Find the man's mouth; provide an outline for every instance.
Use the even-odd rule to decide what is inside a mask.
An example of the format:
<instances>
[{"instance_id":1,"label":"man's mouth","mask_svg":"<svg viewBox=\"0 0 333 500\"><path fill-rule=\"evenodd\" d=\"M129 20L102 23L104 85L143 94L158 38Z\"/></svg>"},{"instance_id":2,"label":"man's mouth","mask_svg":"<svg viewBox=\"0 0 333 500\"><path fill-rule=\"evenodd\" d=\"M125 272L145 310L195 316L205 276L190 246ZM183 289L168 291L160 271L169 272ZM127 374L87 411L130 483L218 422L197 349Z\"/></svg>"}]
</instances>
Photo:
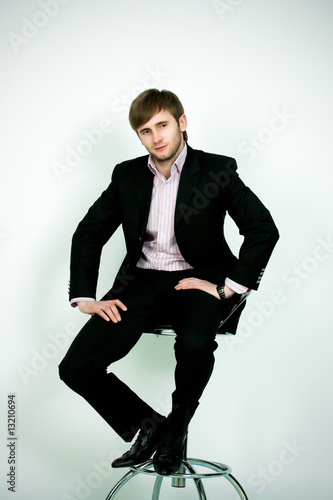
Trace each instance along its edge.
<instances>
[{"instance_id":1,"label":"man's mouth","mask_svg":"<svg viewBox=\"0 0 333 500\"><path fill-rule=\"evenodd\" d=\"M166 145L158 147L157 148L156 146L155 151L159 151L159 152L165 149L166 147Z\"/></svg>"}]
</instances>

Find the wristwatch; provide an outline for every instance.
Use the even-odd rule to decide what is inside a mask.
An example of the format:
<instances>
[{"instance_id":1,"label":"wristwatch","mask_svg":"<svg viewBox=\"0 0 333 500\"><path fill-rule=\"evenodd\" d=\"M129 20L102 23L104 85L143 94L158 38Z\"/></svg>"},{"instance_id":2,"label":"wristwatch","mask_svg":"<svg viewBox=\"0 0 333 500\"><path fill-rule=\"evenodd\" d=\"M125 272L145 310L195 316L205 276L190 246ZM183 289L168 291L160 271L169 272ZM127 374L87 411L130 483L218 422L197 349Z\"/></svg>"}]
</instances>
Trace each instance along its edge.
<instances>
[{"instance_id":1,"label":"wristwatch","mask_svg":"<svg viewBox=\"0 0 333 500\"><path fill-rule=\"evenodd\" d=\"M228 299L225 294L224 289L224 284L218 284L216 288L218 293L221 300L228 300Z\"/></svg>"}]
</instances>

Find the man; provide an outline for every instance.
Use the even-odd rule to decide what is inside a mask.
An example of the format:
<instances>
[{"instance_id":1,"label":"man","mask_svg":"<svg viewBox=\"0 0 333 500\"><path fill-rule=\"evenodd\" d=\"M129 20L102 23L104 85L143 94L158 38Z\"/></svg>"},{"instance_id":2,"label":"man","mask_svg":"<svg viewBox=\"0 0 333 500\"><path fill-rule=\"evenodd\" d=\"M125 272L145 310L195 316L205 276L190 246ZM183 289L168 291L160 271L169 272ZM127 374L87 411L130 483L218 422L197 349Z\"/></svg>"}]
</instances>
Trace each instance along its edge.
<instances>
[{"instance_id":1,"label":"man","mask_svg":"<svg viewBox=\"0 0 333 500\"><path fill-rule=\"evenodd\" d=\"M240 296L258 288L265 267L278 238L278 232L268 210L238 177L235 159L192 149L187 143L187 121L183 107L177 96L170 91L150 89L139 95L132 103L129 115L130 123L149 155L123 162L114 168L111 182L77 227L72 241L70 295L72 304L91 317L73 342L60 366L60 376L68 386L85 398L123 439L128 442L138 435L130 450L112 463L113 467L133 466L147 460L155 453L153 460L156 472L163 475L173 473L179 469L188 426L212 372L214 363L215 337L221 323ZM113 374L105 372L108 365L126 355L136 343L144 331L149 331L161 320L170 323L176 332L175 351L175 389L172 395L172 409L167 417L160 415ZM101 249L121 224L124 233L127 253L112 288L101 301L95 298ZM223 234L223 224L227 210L244 237L238 259L231 253ZM234 333L244 303L223 325L222 330Z\"/></svg>"}]
</instances>

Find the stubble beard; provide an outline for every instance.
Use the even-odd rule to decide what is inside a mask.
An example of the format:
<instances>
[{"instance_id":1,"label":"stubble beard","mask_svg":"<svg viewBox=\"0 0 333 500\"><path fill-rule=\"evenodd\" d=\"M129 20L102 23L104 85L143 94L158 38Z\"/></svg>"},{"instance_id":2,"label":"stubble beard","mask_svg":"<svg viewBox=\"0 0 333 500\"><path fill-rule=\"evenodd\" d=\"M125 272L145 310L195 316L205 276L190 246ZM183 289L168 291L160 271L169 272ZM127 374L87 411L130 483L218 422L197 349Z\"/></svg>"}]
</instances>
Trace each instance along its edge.
<instances>
[{"instance_id":1,"label":"stubble beard","mask_svg":"<svg viewBox=\"0 0 333 500\"><path fill-rule=\"evenodd\" d=\"M153 159L156 165L159 163L164 164L173 160L173 163L179 155L181 151L182 141L182 133L180 133L179 140L177 144L170 154L166 157L162 158L155 156L155 154L152 154Z\"/></svg>"}]
</instances>

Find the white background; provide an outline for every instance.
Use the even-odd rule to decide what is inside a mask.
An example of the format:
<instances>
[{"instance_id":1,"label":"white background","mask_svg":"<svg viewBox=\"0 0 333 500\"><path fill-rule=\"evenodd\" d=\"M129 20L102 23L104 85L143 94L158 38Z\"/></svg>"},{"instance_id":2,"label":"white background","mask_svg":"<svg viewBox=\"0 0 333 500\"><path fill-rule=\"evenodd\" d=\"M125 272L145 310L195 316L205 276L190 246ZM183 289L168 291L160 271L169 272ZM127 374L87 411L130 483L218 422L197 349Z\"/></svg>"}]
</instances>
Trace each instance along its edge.
<instances>
[{"instance_id":1,"label":"white background","mask_svg":"<svg viewBox=\"0 0 333 500\"><path fill-rule=\"evenodd\" d=\"M192 147L237 158L240 175L270 209L281 235L258 292L252 294L236 338L220 338L215 371L191 426L189 455L228 463L252 500L332 499L332 407L331 396L332 322L329 296L333 256L332 197L332 3L328 0L229 0L217 2L210 0L123 0L119 2L103 0L1 0L1 212L0 216L1 288L1 358L0 431L1 499L43 500L103 499L124 470L111 471L108 463L128 447L83 400L58 380L57 367L72 340L87 318L68 306L67 290L70 240L79 220L108 184L115 163L145 153L126 120L129 102L146 87L168 88L178 94L187 112L189 143ZM173 341L145 336L116 370L119 375L160 411L168 412L173 383ZM17 394L16 494L7 491L6 476L9 470L7 440L7 394ZM98 294L108 289L125 250L120 231L104 251ZM152 480L146 477L135 480L119 498L138 500L148 498ZM198 497L191 486L181 491L166 487L164 499ZM209 498L220 499L223 480L209 480ZM228 235L235 252L240 242L237 231L228 223ZM225 498L236 498L229 487Z\"/></svg>"}]
</instances>

